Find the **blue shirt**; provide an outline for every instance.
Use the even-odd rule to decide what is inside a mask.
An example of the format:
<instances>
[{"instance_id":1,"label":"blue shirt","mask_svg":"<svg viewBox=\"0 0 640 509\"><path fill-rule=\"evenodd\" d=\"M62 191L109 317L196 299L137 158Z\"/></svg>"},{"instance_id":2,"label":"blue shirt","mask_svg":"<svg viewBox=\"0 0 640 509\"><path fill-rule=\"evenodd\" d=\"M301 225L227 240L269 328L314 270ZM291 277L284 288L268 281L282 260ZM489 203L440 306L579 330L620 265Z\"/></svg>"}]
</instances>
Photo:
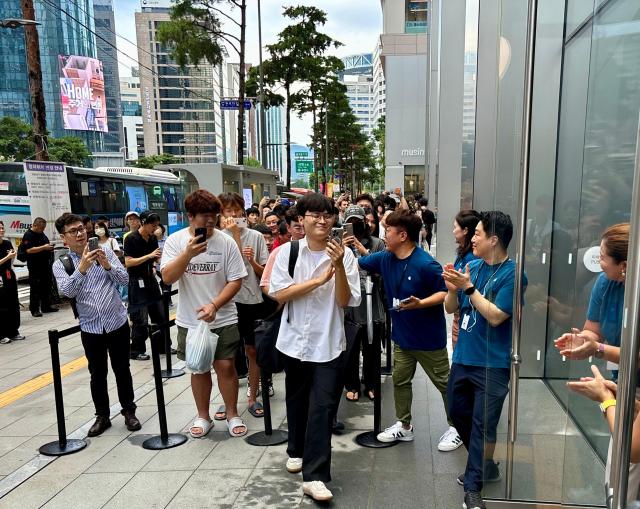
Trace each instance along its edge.
<instances>
[{"instance_id":1,"label":"blue shirt","mask_svg":"<svg viewBox=\"0 0 640 509\"><path fill-rule=\"evenodd\" d=\"M473 250L471 248L466 254L462 256L458 255L457 256L454 262L454 267L456 270L464 272L466 265L470 262L478 258L473 254Z\"/></svg>"},{"instance_id":2,"label":"blue shirt","mask_svg":"<svg viewBox=\"0 0 640 509\"><path fill-rule=\"evenodd\" d=\"M108 271L100 266L93 263L84 276L77 268L81 259L73 250L69 253L76 269L71 276L67 273L61 261L57 260L53 265L53 272L57 282L59 292L70 298L75 298L79 317L80 327L82 331L94 334L101 334L114 331L123 326L127 320L127 311L120 297L118 285L124 286L128 285L128 273L111 249L106 249L105 253L112 268Z\"/></svg>"},{"instance_id":3,"label":"blue shirt","mask_svg":"<svg viewBox=\"0 0 640 509\"><path fill-rule=\"evenodd\" d=\"M615 346L620 346L620 341L622 326L622 319L624 295L625 287L623 282L609 280L603 272L598 277L591 292L590 300L587 315L588 320L599 323L602 337L606 340L607 344Z\"/></svg>"},{"instance_id":4,"label":"blue shirt","mask_svg":"<svg viewBox=\"0 0 640 509\"><path fill-rule=\"evenodd\" d=\"M358 261L361 268L370 272L382 275L388 303L392 303L394 298L401 300L411 296L423 299L436 293L447 291L442 276L442 267L430 254L417 247L408 258L399 259L392 253L385 251L362 257ZM412 350L431 351L446 348L446 325L443 304L439 305L421 309L401 311L391 311L392 325L392 339L402 350Z\"/></svg>"},{"instance_id":5,"label":"blue shirt","mask_svg":"<svg viewBox=\"0 0 640 509\"><path fill-rule=\"evenodd\" d=\"M469 262L469 268L472 282L480 293L502 311L511 316L496 327L492 327L482 315L471 303L470 297L459 291L460 326L458 340L453 356L452 361L459 364L495 368L510 368L512 314L513 310L513 298L515 275L515 262L509 259L501 264L489 265L480 258ZM523 288L526 288L526 276L524 276Z\"/></svg>"}]
</instances>

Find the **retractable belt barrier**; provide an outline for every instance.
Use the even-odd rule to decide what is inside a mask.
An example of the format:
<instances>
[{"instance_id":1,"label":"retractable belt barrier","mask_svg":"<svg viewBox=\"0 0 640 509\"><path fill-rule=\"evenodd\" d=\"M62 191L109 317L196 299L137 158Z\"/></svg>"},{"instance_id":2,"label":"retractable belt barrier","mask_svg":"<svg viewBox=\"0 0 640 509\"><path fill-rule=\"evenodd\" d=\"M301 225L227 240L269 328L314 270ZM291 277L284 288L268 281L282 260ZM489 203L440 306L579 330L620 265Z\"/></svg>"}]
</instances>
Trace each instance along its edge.
<instances>
[{"instance_id":1,"label":"retractable belt barrier","mask_svg":"<svg viewBox=\"0 0 640 509\"><path fill-rule=\"evenodd\" d=\"M164 289L163 292L163 303L164 313L167 321L164 325L165 331L165 345L166 365L166 369L161 371L162 378L172 378L181 376L185 374L184 370L178 369L172 369L171 341L170 336L170 327L175 325L175 320L169 320L169 305L171 296L178 294L178 289L172 291Z\"/></svg>"},{"instance_id":2,"label":"retractable belt barrier","mask_svg":"<svg viewBox=\"0 0 640 509\"><path fill-rule=\"evenodd\" d=\"M386 365L381 368L380 374L385 375L392 375L392 351L391 328L391 319L390 312L386 309L386 318L384 339L385 345L386 361Z\"/></svg>"},{"instance_id":3,"label":"retractable belt barrier","mask_svg":"<svg viewBox=\"0 0 640 509\"><path fill-rule=\"evenodd\" d=\"M288 440L288 431L278 429L273 430L272 425L269 390L269 380L270 374L261 368L262 399L263 409L264 431L254 433L246 438L246 442L251 445L260 446L268 446L282 444Z\"/></svg>"}]
</instances>

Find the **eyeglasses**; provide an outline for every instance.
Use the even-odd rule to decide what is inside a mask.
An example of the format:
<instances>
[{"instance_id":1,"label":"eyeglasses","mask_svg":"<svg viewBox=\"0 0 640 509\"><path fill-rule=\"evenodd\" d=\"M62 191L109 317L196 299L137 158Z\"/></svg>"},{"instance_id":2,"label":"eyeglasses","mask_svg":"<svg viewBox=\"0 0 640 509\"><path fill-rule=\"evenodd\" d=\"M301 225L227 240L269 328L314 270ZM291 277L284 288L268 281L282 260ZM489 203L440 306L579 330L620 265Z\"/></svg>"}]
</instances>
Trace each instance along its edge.
<instances>
[{"instance_id":1,"label":"eyeglasses","mask_svg":"<svg viewBox=\"0 0 640 509\"><path fill-rule=\"evenodd\" d=\"M83 226L82 226L68 230L65 232L63 233L68 234L73 236L77 236L78 234L82 234L86 232L86 228Z\"/></svg>"},{"instance_id":2,"label":"eyeglasses","mask_svg":"<svg viewBox=\"0 0 640 509\"><path fill-rule=\"evenodd\" d=\"M314 222L318 222L322 219L326 222L328 222L332 220L334 216L331 214L321 214L309 213L304 215L306 216L304 217L310 217Z\"/></svg>"}]
</instances>

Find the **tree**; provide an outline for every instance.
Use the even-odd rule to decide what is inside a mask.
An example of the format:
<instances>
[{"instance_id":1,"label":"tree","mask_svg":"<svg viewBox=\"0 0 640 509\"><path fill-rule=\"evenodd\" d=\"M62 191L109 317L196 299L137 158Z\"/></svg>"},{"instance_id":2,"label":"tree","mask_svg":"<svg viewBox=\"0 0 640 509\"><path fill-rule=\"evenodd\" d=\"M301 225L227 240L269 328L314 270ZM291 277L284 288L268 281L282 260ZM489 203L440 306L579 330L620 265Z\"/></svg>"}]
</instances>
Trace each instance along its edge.
<instances>
[{"instance_id":1,"label":"tree","mask_svg":"<svg viewBox=\"0 0 640 509\"><path fill-rule=\"evenodd\" d=\"M242 166L244 158L244 117L245 79L246 70L245 59L246 0L176 0L171 9L171 20L163 23L158 27L157 36L160 42L171 45L171 55L183 70L190 62L197 67L203 60L215 67L223 61L223 50L220 43L221 39L239 54L239 93L237 161ZM240 29L240 37L222 30L219 15L230 21ZM226 4L240 9L240 23L221 8Z\"/></svg>"},{"instance_id":2,"label":"tree","mask_svg":"<svg viewBox=\"0 0 640 509\"><path fill-rule=\"evenodd\" d=\"M160 155L156 155L143 157L138 159L134 164L135 167L142 168L152 169L156 166L161 165L171 164L175 164L179 162L175 156L171 154L162 154Z\"/></svg>"},{"instance_id":3,"label":"tree","mask_svg":"<svg viewBox=\"0 0 640 509\"><path fill-rule=\"evenodd\" d=\"M376 161L377 165L376 172L378 181L384 181L386 165L385 157L386 139L386 117L384 115L378 119L376 127L374 128L372 132L375 142ZM376 183L374 180L372 184Z\"/></svg>"},{"instance_id":4,"label":"tree","mask_svg":"<svg viewBox=\"0 0 640 509\"><path fill-rule=\"evenodd\" d=\"M244 165L250 167L262 167L262 164L257 160L253 158L249 157L247 157L244 162Z\"/></svg>"},{"instance_id":5,"label":"tree","mask_svg":"<svg viewBox=\"0 0 640 509\"><path fill-rule=\"evenodd\" d=\"M55 161L63 162L71 166L86 166L87 160L91 157L91 153L88 149L85 142L80 138L73 136L66 136L59 138L49 138L48 152L50 160Z\"/></svg>"},{"instance_id":6,"label":"tree","mask_svg":"<svg viewBox=\"0 0 640 509\"><path fill-rule=\"evenodd\" d=\"M0 121L0 155L8 160L22 161L33 156L36 150L33 138L33 129L31 125L16 117L3 117Z\"/></svg>"}]
</instances>

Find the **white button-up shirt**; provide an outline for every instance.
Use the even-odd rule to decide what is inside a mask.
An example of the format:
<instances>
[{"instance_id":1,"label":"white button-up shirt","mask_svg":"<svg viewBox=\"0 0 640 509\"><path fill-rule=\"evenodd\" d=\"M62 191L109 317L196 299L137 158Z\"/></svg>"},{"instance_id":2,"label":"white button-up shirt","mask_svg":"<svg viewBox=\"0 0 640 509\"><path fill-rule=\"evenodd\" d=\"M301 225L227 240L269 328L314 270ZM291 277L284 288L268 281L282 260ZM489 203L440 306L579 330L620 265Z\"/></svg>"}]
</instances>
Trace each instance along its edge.
<instances>
[{"instance_id":1,"label":"white button-up shirt","mask_svg":"<svg viewBox=\"0 0 640 509\"><path fill-rule=\"evenodd\" d=\"M344 327L344 311L336 302L335 275L328 282L309 293L285 304L279 333L276 345L277 349L286 355L306 362L327 362L337 358L346 347ZM291 242L280 247L276 257L271 278L269 292L271 296L293 285L305 282L318 277L327 271L331 263L329 256L324 252L321 257L314 257L310 251L306 239L301 239L299 243L299 253L293 277L289 275L288 267ZM351 292L351 296L348 306L358 306L361 300L361 293L358 264L351 250L346 248L343 262L347 279Z\"/></svg>"}]
</instances>

